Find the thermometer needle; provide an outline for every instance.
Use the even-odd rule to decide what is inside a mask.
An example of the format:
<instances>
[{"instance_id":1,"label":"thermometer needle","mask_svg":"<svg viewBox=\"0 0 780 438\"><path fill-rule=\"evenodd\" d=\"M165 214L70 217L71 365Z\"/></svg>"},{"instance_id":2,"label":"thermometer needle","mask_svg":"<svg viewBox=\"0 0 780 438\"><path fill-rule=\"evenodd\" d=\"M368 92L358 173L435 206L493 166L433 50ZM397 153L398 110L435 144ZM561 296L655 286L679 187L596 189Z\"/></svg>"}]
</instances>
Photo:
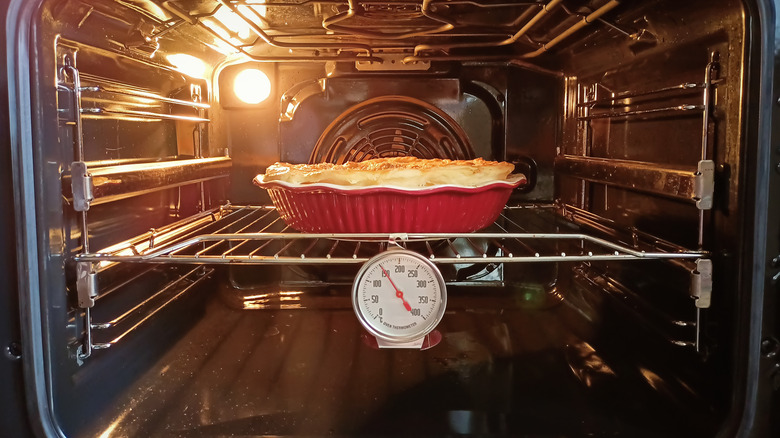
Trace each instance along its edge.
<instances>
[{"instance_id":1,"label":"thermometer needle","mask_svg":"<svg viewBox=\"0 0 780 438\"><path fill-rule=\"evenodd\" d=\"M388 272L380 265L379 265L385 275L396 292L396 296L402 300L404 306L407 311L411 311L411 307L409 303L404 299L403 292L398 289L390 277Z\"/></svg>"}]
</instances>

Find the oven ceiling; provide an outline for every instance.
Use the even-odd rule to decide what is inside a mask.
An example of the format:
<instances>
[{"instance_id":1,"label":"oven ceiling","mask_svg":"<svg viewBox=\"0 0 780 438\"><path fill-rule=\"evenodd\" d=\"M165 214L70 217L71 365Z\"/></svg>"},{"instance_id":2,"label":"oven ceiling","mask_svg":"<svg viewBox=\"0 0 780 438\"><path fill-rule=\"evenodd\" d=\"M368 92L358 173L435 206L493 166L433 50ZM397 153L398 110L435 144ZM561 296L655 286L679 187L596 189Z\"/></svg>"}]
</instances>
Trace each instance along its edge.
<instances>
[{"instance_id":1,"label":"oven ceiling","mask_svg":"<svg viewBox=\"0 0 780 438\"><path fill-rule=\"evenodd\" d=\"M203 40L224 52L239 52L256 61L338 61L389 62L407 66L437 60L494 60L538 57L587 26L595 26L634 39L642 38L641 32L620 28L608 20L622 4L617 0L578 1L574 0L517 1L501 0L328 0L321 1L299 0L211 0L137 1L115 0L126 5L130 3L151 21L146 37L152 42L184 25L196 26L204 36Z\"/></svg>"}]
</instances>

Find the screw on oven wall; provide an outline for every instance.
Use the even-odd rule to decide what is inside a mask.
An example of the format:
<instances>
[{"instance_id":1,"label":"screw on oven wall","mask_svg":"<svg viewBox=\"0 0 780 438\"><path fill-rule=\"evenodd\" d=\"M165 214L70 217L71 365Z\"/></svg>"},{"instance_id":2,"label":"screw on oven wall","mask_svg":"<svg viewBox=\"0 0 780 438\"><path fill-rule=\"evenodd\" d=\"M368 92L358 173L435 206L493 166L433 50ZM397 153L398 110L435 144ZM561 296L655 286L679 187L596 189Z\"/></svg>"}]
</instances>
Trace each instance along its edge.
<instances>
[{"instance_id":1,"label":"screw on oven wall","mask_svg":"<svg viewBox=\"0 0 780 438\"><path fill-rule=\"evenodd\" d=\"M763 357L770 359L776 357L780 350L780 346L776 339L770 337L764 339L761 341L760 350Z\"/></svg>"},{"instance_id":2,"label":"screw on oven wall","mask_svg":"<svg viewBox=\"0 0 780 438\"><path fill-rule=\"evenodd\" d=\"M773 368L771 372L769 373L771 374L773 390L777 391L778 390L780 389L780 363L775 363Z\"/></svg>"},{"instance_id":3,"label":"screw on oven wall","mask_svg":"<svg viewBox=\"0 0 780 438\"><path fill-rule=\"evenodd\" d=\"M5 356L9 359L13 360L17 360L21 358L22 352L21 344L19 342L13 341L5 348Z\"/></svg>"}]
</instances>

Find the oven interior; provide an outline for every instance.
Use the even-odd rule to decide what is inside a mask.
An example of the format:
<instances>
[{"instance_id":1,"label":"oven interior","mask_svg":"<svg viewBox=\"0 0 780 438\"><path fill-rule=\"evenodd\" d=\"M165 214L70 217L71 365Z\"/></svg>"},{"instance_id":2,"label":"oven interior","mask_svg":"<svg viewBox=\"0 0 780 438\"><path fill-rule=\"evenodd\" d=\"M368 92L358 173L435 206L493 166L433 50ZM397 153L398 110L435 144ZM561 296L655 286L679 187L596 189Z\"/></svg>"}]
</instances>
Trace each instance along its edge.
<instances>
[{"instance_id":1,"label":"oven interior","mask_svg":"<svg viewBox=\"0 0 780 438\"><path fill-rule=\"evenodd\" d=\"M740 1L658 1L333 0L315 1L193 0L63 0L39 4L31 34L31 87L37 231L43 249L41 293L50 403L56 423L67 436L344 435L715 436L733 409L740 306L739 269L749 85L750 11ZM406 155L428 158L485 159L513 162L531 183L515 192L497 222L483 231L500 237L458 237L389 242L309 237L286 226L252 178L274 162L317 163ZM362 261L397 244L432 258L448 281L449 301L437 346L423 350L376 349L351 310L350 287ZM241 89L240 76L255 74Z\"/></svg>"}]
</instances>

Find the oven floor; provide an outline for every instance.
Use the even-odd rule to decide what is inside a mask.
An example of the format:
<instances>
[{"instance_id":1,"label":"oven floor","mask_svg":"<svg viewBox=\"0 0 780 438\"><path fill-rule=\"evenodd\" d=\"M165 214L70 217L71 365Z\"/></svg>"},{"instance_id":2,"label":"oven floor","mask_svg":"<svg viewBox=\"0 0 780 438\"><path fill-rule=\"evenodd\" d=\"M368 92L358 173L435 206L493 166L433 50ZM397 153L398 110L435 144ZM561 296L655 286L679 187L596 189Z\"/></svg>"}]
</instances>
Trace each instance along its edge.
<instances>
[{"instance_id":1,"label":"oven floor","mask_svg":"<svg viewBox=\"0 0 780 438\"><path fill-rule=\"evenodd\" d=\"M493 298L450 292L448 311L439 327L442 342L426 351L374 349L353 314L346 294L332 297L330 305L314 309L235 310L214 299L207 304L204 317L114 403L99 415L89 435L116 436L349 435L446 436L462 434L522 436L707 436L714 426L701 400L676 377L628 359L609 360L593 343L599 333L565 302L552 305L511 305L513 299L499 311Z\"/></svg>"}]
</instances>

